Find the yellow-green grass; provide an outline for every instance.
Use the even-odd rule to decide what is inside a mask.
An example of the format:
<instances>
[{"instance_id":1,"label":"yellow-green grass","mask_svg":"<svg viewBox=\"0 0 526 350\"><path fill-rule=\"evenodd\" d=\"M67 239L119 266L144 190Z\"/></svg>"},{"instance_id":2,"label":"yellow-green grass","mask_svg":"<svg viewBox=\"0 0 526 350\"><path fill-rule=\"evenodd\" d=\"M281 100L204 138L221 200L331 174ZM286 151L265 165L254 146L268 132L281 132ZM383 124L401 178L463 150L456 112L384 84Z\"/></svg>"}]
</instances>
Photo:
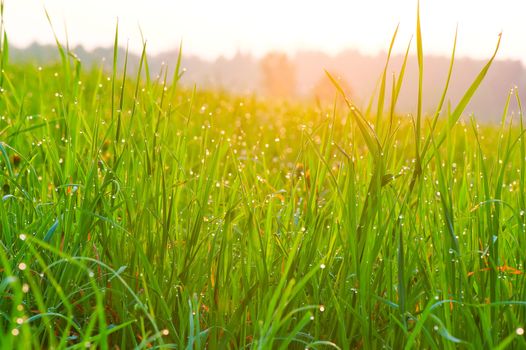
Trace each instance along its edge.
<instances>
[{"instance_id":1,"label":"yellow-green grass","mask_svg":"<svg viewBox=\"0 0 526 350\"><path fill-rule=\"evenodd\" d=\"M398 117L395 102L402 85L405 62L392 81L386 66L375 105L362 112L349 100L324 107L302 103L284 103L217 92L185 90L178 85L181 61L176 61L172 80L164 70L152 81L144 53L137 72L89 70L57 42L62 64L40 68L28 65L9 65L7 38L3 38L0 108L0 179L3 190L0 211L0 343L2 348L129 348L224 349L426 348L437 349L526 348L521 331L525 321L526 297L523 269L526 255L525 140L521 113L512 120L506 103L500 126L478 126L475 119L461 116L494 57L485 66L458 106L446 106L447 83L435 113L427 117L421 111L422 90L415 91L415 117ZM419 23L415 40L421 75L425 72ZM509 101L520 102L517 91L510 91Z\"/></svg>"}]
</instances>

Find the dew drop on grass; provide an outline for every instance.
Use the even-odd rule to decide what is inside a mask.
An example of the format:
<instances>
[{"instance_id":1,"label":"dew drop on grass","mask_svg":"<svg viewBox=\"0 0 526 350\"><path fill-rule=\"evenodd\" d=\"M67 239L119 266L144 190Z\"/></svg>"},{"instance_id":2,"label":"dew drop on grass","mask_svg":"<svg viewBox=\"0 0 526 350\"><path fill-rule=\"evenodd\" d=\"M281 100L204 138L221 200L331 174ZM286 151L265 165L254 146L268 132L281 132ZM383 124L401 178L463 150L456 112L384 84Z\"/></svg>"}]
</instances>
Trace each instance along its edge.
<instances>
[{"instance_id":1,"label":"dew drop on grass","mask_svg":"<svg viewBox=\"0 0 526 350\"><path fill-rule=\"evenodd\" d=\"M326 265L322 263L320 266L320 270L321 268L322 270L326 268Z\"/></svg>"},{"instance_id":2,"label":"dew drop on grass","mask_svg":"<svg viewBox=\"0 0 526 350\"><path fill-rule=\"evenodd\" d=\"M524 329L521 327L520 327L516 329L516 334L520 336L524 335Z\"/></svg>"},{"instance_id":3,"label":"dew drop on grass","mask_svg":"<svg viewBox=\"0 0 526 350\"><path fill-rule=\"evenodd\" d=\"M325 306L324 305L320 305L319 309L321 311L319 312L324 312L325 310Z\"/></svg>"}]
</instances>

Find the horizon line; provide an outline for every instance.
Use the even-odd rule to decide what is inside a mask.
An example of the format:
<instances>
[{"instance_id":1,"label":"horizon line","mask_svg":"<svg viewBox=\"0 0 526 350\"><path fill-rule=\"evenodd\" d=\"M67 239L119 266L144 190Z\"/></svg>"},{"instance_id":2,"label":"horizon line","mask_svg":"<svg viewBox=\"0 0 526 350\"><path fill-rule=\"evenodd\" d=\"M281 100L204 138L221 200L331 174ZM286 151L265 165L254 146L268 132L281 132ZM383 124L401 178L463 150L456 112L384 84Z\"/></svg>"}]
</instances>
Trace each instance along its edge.
<instances>
[{"instance_id":1,"label":"horizon line","mask_svg":"<svg viewBox=\"0 0 526 350\"><path fill-rule=\"evenodd\" d=\"M366 58L379 58L387 55L388 50L380 49L373 53L365 51L355 47L350 46L333 52L327 50L315 48L297 48L288 52L279 48L267 50L262 54L258 54L251 50L239 48L233 53L226 53L209 56L204 55L194 52L185 52L183 44L182 55L184 57L196 58L209 63L214 63L221 59L231 60L239 56L248 56L257 60L260 60L270 53L278 53L285 54L288 58L293 59L302 54L308 53L321 54L330 58L334 58L351 52ZM21 51L29 49L34 46L47 47L56 47L56 43L35 40L28 44L23 44L9 43L9 47ZM88 53L93 53L98 50L114 50L113 45L105 45L103 44L95 46L86 45L82 43L78 43L70 47L70 51L81 48ZM167 54L178 53L180 48L174 45L172 48L152 53L148 52L146 40L146 54L152 57L160 57ZM498 54L495 61L506 62L519 62L522 66L526 68L526 59L514 57L498 57ZM488 57L480 57L463 54L455 56L455 61L461 60L485 61ZM442 53L433 52L424 54L424 57L443 58L449 59L450 55ZM142 52L130 49L129 54L140 56ZM126 51L126 45L118 45L119 50ZM392 53L392 56L404 56L404 53ZM414 57L417 53L409 53L408 57Z\"/></svg>"}]
</instances>

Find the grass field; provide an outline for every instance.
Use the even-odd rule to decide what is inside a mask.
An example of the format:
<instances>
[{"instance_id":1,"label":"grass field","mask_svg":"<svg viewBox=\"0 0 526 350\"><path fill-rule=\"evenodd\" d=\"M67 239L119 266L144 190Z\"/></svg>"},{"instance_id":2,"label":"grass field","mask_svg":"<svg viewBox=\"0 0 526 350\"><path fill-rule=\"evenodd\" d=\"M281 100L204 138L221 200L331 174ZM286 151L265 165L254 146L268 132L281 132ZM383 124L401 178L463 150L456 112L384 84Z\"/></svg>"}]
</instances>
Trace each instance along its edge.
<instances>
[{"instance_id":1,"label":"grass field","mask_svg":"<svg viewBox=\"0 0 526 350\"><path fill-rule=\"evenodd\" d=\"M523 265L526 258L526 144L522 114L508 112L509 101L521 107L517 90L510 91L500 125L480 126L462 112L492 63L493 55L458 105L448 106L446 99L437 100L437 113L425 116L421 110L422 91L415 91L416 115L402 118L395 113L396 98L403 82L404 66L398 68L394 83L385 69L374 104L364 112L339 97L333 105L267 101L258 97L238 97L219 92L186 90L177 85L182 70L179 62L172 62L174 77L165 70L152 80L144 54L139 72L88 70L63 46L56 44L62 61L54 66L8 65L8 45L4 35L0 79L0 182L4 196L0 201L0 343L2 348L42 348L307 349L422 349L485 349L525 348L526 284ZM425 73L419 24L415 41L421 75Z\"/></svg>"}]
</instances>

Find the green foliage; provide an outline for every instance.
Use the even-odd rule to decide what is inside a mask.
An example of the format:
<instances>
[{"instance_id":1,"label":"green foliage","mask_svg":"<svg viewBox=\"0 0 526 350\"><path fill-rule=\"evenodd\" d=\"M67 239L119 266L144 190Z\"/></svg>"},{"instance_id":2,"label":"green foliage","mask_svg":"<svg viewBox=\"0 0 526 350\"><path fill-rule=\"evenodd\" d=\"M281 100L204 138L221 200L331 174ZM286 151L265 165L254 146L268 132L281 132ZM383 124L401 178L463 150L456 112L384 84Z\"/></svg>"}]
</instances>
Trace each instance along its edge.
<instances>
[{"instance_id":1,"label":"green foliage","mask_svg":"<svg viewBox=\"0 0 526 350\"><path fill-rule=\"evenodd\" d=\"M362 113L348 98L346 107L277 103L252 96L238 97L219 92L187 91L177 85L182 73L180 55L174 63L173 84L167 84L168 69L151 81L145 50L135 76L125 72L82 69L81 62L57 41L61 64L42 68L7 65L7 38L2 34L0 116L0 180L3 192L0 204L0 342L2 348L85 348L270 349L487 348L526 347L520 331L524 324L526 301L524 263L526 256L525 144L522 116L514 126L507 110L512 101L520 102L517 92L510 93L500 126L481 126L460 117L494 59L493 55L453 112L442 110L453 69L454 49L444 91L435 114L426 119L421 110L422 89L418 89L416 119L396 116L396 101L403 82L406 60L387 95L389 60L383 73L376 114ZM420 76L425 75L419 19L416 38ZM339 92L338 82L328 74Z\"/></svg>"}]
</instances>

